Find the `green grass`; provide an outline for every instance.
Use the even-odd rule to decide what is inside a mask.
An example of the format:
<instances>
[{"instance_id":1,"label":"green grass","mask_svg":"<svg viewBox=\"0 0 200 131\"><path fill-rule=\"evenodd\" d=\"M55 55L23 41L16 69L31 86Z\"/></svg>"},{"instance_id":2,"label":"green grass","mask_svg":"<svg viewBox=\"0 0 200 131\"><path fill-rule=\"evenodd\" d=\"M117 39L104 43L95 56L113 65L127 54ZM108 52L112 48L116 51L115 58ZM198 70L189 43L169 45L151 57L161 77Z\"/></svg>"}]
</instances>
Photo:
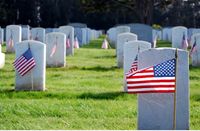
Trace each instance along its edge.
<instances>
[{"instance_id":1,"label":"green grass","mask_svg":"<svg viewBox=\"0 0 200 131\"><path fill-rule=\"evenodd\" d=\"M114 129L137 129L137 95L129 95L121 92L123 84L123 70L116 67L116 63L115 50L113 49L106 50L100 49L103 37L100 38L91 42L90 45L87 45L80 49L76 49L74 56L67 57L67 66L64 68L47 68L46 73L46 86L47 90L43 92L36 92L23 91L17 92L13 90L15 81L14 79L15 73L11 63L14 61L14 54L6 54L6 64L4 68L0 70L0 129ZM200 85L199 81L200 79L200 69L198 68L190 67L190 129L200 129L200 93L199 89ZM158 46L161 47L170 45L170 43L159 41ZM2 50L5 52L5 45Z\"/></svg>"}]
</instances>

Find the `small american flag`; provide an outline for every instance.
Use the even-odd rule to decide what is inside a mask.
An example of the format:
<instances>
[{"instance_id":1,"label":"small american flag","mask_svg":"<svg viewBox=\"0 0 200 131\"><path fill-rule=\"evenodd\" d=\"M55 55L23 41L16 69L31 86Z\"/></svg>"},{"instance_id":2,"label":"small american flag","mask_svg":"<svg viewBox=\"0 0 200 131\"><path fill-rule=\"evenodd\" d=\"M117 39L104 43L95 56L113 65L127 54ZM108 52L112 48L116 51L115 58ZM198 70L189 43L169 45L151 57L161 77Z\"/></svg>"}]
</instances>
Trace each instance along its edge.
<instances>
[{"instance_id":1,"label":"small american flag","mask_svg":"<svg viewBox=\"0 0 200 131\"><path fill-rule=\"evenodd\" d=\"M175 73L176 59L172 59L170 60L169 60L160 64L147 68L140 70L137 71L131 75L127 75L126 78L127 83L128 93L166 93L175 92Z\"/></svg>"},{"instance_id":2,"label":"small american flag","mask_svg":"<svg viewBox=\"0 0 200 131\"><path fill-rule=\"evenodd\" d=\"M126 73L126 76L130 76L132 74L137 71L138 67L138 54L135 58L134 62L132 64L130 69L128 73Z\"/></svg>"},{"instance_id":3,"label":"small american flag","mask_svg":"<svg viewBox=\"0 0 200 131\"><path fill-rule=\"evenodd\" d=\"M79 38L75 37L74 44L74 48L79 48L79 44L78 39Z\"/></svg>"},{"instance_id":4,"label":"small american flag","mask_svg":"<svg viewBox=\"0 0 200 131\"><path fill-rule=\"evenodd\" d=\"M193 53L197 51L197 48L196 39L191 49L189 54L190 56L191 57Z\"/></svg>"},{"instance_id":5,"label":"small american flag","mask_svg":"<svg viewBox=\"0 0 200 131\"><path fill-rule=\"evenodd\" d=\"M28 50L24 53L17 59L15 60L13 64L15 69L16 69L21 76L23 76L28 72L35 67L36 64L31 52L30 48L28 48Z\"/></svg>"},{"instance_id":6,"label":"small american flag","mask_svg":"<svg viewBox=\"0 0 200 131\"><path fill-rule=\"evenodd\" d=\"M66 47L69 48L70 48L70 40L69 35L66 41Z\"/></svg>"},{"instance_id":7,"label":"small american flag","mask_svg":"<svg viewBox=\"0 0 200 131\"><path fill-rule=\"evenodd\" d=\"M54 45L51 51L50 57L53 57L56 52L57 48L57 40L54 44Z\"/></svg>"},{"instance_id":8,"label":"small american flag","mask_svg":"<svg viewBox=\"0 0 200 131\"><path fill-rule=\"evenodd\" d=\"M182 49L187 49L188 47L188 42L186 38L185 34L183 34L182 43Z\"/></svg>"},{"instance_id":9,"label":"small american flag","mask_svg":"<svg viewBox=\"0 0 200 131\"><path fill-rule=\"evenodd\" d=\"M11 49L14 45L14 43L12 33L8 42L8 45Z\"/></svg>"}]
</instances>

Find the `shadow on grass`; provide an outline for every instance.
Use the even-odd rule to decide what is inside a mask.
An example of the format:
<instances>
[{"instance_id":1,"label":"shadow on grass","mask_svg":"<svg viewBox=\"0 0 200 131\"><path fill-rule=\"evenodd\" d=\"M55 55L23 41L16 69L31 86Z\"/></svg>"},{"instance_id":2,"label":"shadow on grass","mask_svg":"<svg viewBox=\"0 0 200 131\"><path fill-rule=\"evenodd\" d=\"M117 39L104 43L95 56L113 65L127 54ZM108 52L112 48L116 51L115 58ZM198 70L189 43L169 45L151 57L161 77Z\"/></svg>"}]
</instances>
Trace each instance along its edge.
<instances>
[{"instance_id":1,"label":"shadow on grass","mask_svg":"<svg viewBox=\"0 0 200 131\"><path fill-rule=\"evenodd\" d=\"M199 70L200 68L199 67L195 67L191 65L189 65L189 70Z\"/></svg>"},{"instance_id":2,"label":"shadow on grass","mask_svg":"<svg viewBox=\"0 0 200 131\"><path fill-rule=\"evenodd\" d=\"M110 100L115 99L119 97L122 97L126 95L126 93L122 92L105 92L103 93L84 93L82 94L77 98L82 99L95 99L99 100L106 99L112 99Z\"/></svg>"},{"instance_id":3,"label":"shadow on grass","mask_svg":"<svg viewBox=\"0 0 200 131\"><path fill-rule=\"evenodd\" d=\"M65 92L56 92L38 91L16 91L13 89L11 90L7 89L4 89L0 90L0 98L19 99L57 99L61 100L66 99L96 99L100 100L109 99L116 99L120 97L121 98L125 98L123 97L127 94L126 93L120 92L113 92L95 93L91 93L73 94L68 94Z\"/></svg>"},{"instance_id":4,"label":"shadow on grass","mask_svg":"<svg viewBox=\"0 0 200 131\"><path fill-rule=\"evenodd\" d=\"M93 58L97 59L101 59L104 58L102 59L106 58L107 59L116 58L116 56L114 55L109 55L105 56L96 56Z\"/></svg>"},{"instance_id":5,"label":"shadow on grass","mask_svg":"<svg viewBox=\"0 0 200 131\"><path fill-rule=\"evenodd\" d=\"M199 94L195 94L191 96L191 99L195 101L198 101L199 103L200 99L200 95Z\"/></svg>"},{"instance_id":6,"label":"shadow on grass","mask_svg":"<svg viewBox=\"0 0 200 131\"><path fill-rule=\"evenodd\" d=\"M83 67L82 70L96 71L102 71L100 72L105 71L109 71L119 69L115 66L107 67L95 66L97 67Z\"/></svg>"}]
</instances>

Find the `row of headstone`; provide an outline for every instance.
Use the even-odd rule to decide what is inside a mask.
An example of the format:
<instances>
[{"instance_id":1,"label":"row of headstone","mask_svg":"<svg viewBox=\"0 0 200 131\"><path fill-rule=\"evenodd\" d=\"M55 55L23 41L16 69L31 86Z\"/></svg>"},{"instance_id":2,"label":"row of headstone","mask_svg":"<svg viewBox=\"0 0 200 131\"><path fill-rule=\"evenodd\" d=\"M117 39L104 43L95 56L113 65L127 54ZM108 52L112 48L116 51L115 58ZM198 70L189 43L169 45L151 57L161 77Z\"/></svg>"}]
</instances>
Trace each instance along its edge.
<instances>
[{"instance_id":1,"label":"row of headstone","mask_svg":"<svg viewBox=\"0 0 200 131\"><path fill-rule=\"evenodd\" d=\"M117 44L117 38L118 34L122 33L129 32L136 34L138 36L138 40L141 40L146 41L152 43L153 39L153 36L152 31L153 33L152 27L147 25L135 23L131 24L128 24L121 26L114 27L110 28L107 32L108 37L111 42L111 43L115 48ZM153 43L152 46L153 48Z\"/></svg>"}]
</instances>

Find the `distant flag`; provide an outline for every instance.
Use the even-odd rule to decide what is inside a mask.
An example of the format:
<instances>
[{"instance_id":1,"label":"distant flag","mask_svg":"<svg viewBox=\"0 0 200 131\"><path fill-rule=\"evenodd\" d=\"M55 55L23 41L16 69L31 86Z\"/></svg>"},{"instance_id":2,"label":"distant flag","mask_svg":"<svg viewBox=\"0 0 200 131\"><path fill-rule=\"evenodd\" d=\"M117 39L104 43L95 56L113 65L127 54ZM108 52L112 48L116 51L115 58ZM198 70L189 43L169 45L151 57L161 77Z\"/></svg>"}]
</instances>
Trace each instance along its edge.
<instances>
[{"instance_id":1,"label":"distant flag","mask_svg":"<svg viewBox=\"0 0 200 131\"><path fill-rule=\"evenodd\" d=\"M153 43L153 47L156 47L157 41L157 36L158 38L157 34L157 32L155 36L154 35Z\"/></svg>"},{"instance_id":2,"label":"distant flag","mask_svg":"<svg viewBox=\"0 0 200 131\"><path fill-rule=\"evenodd\" d=\"M197 51L197 48L196 39L190 51L189 56L191 57L193 53Z\"/></svg>"},{"instance_id":3,"label":"distant flag","mask_svg":"<svg viewBox=\"0 0 200 131\"><path fill-rule=\"evenodd\" d=\"M79 48L79 44L77 36L76 35L74 42L74 48Z\"/></svg>"},{"instance_id":4,"label":"distant flag","mask_svg":"<svg viewBox=\"0 0 200 131\"><path fill-rule=\"evenodd\" d=\"M20 57L15 60L13 64L15 69L16 69L21 76L23 76L32 69L34 68L36 64L31 52L30 48L28 48L28 50L23 53Z\"/></svg>"},{"instance_id":5,"label":"distant flag","mask_svg":"<svg viewBox=\"0 0 200 131\"><path fill-rule=\"evenodd\" d=\"M52 56L56 53L57 47L57 39L56 37L56 42L55 42L51 51L50 57L54 57Z\"/></svg>"},{"instance_id":6,"label":"distant flag","mask_svg":"<svg viewBox=\"0 0 200 131\"><path fill-rule=\"evenodd\" d=\"M187 49L188 47L188 42L186 37L184 33L183 35L182 42L182 49Z\"/></svg>"},{"instance_id":7,"label":"distant flag","mask_svg":"<svg viewBox=\"0 0 200 131\"><path fill-rule=\"evenodd\" d=\"M66 47L69 48L70 48L70 38L69 35L66 41Z\"/></svg>"},{"instance_id":8,"label":"distant flag","mask_svg":"<svg viewBox=\"0 0 200 131\"><path fill-rule=\"evenodd\" d=\"M11 49L14 45L13 36L11 32L10 40L9 38L8 44Z\"/></svg>"},{"instance_id":9,"label":"distant flag","mask_svg":"<svg viewBox=\"0 0 200 131\"><path fill-rule=\"evenodd\" d=\"M105 38L102 44L102 47L100 48L104 49L108 49L108 42L106 38Z\"/></svg>"},{"instance_id":10,"label":"distant flag","mask_svg":"<svg viewBox=\"0 0 200 131\"><path fill-rule=\"evenodd\" d=\"M126 76L127 85L128 93L168 93L175 92L175 82L176 82L175 78L175 74L176 70L175 71L176 62L176 58L169 60L157 65L140 70L138 70L132 74Z\"/></svg>"},{"instance_id":11,"label":"distant flag","mask_svg":"<svg viewBox=\"0 0 200 131\"><path fill-rule=\"evenodd\" d=\"M137 71L138 67L138 55L137 55L134 60L128 73L126 73L126 76L130 76L132 74Z\"/></svg>"}]
</instances>

